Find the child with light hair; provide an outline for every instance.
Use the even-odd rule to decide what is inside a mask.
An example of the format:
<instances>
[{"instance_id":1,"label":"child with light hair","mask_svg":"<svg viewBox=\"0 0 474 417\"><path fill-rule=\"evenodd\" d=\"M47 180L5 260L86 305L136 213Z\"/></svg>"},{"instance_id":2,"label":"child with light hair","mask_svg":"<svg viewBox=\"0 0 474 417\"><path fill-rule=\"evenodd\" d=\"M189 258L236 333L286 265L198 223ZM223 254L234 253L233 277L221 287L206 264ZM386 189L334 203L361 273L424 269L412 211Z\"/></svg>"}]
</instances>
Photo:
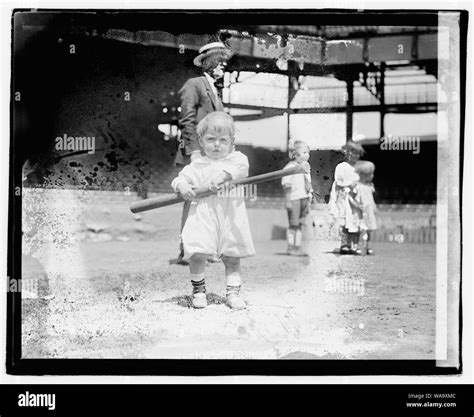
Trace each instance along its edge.
<instances>
[{"instance_id":1,"label":"child with light hair","mask_svg":"<svg viewBox=\"0 0 474 417\"><path fill-rule=\"evenodd\" d=\"M287 254L297 256L307 256L301 249L302 241L302 229L308 215L313 192L309 163L310 151L309 147L304 141L298 140L290 143L289 148L290 161L285 167L285 169L294 167L300 165L304 165L306 173L291 175L282 178L281 182L284 190L286 201L286 207L288 215L289 225L287 232L287 243L288 245Z\"/></svg>"},{"instance_id":2,"label":"child with light hair","mask_svg":"<svg viewBox=\"0 0 474 417\"><path fill-rule=\"evenodd\" d=\"M372 255L374 251L370 248L373 231L377 229L376 212L377 210L373 195L375 191L373 182L375 166L372 162L359 160L354 167L359 177L359 181L356 186L357 190L358 201L361 211L360 232L364 246L363 250L367 255Z\"/></svg>"},{"instance_id":3,"label":"child with light hair","mask_svg":"<svg viewBox=\"0 0 474 417\"><path fill-rule=\"evenodd\" d=\"M188 218L182 232L182 237L185 255L190 257L190 269L192 288L192 301L194 309L207 307L205 280L205 269L207 257L214 255L220 257L225 265L226 285L226 297L228 306L233 309L243 309L246 305L240 295L241 283L241 274L240 259L255 254L247 214L244 197L231 194L220 193L195 200L196 195L194 189L208 186L216 192L224 182L247 177L249 169L248 158L242 153L234 150L235 130L232 117L226 113L221 111L210 113L198 123L197 132L204 155L196 158L180 172L170 185L187 201L192 201Z\"/></svg>"}]
</instances>

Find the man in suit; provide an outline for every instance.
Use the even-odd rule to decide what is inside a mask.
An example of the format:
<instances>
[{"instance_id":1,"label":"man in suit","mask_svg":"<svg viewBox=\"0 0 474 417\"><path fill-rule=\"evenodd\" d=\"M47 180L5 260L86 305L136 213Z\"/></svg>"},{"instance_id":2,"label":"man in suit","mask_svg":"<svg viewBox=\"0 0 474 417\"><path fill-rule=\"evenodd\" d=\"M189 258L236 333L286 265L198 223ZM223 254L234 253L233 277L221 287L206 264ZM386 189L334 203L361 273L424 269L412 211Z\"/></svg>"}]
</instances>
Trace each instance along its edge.
<instances>
[{"instance_id":1,"label":"man in suit","mask_svg":"<svg viewBox=\"0 0 474 417\"><path fill-rule=\"evenodd\" d=\"M186 165L201 154L196 128L198 123L209 113L223 110L222 94L224 71L228 60L233 53L221 42L212 42L200 48L198 56L192 61L196 66L202 68L203 72L201 76L188 79L180 90L181 108L179 122L181 133L178 150L175 160L176 165ZM189 212L190 202L184 202L181 223L181 232L184 226ZM188 264L184 259L184 248L180 240L180 252L177 259L178 264Z\"/></svg>"}]
</instances>

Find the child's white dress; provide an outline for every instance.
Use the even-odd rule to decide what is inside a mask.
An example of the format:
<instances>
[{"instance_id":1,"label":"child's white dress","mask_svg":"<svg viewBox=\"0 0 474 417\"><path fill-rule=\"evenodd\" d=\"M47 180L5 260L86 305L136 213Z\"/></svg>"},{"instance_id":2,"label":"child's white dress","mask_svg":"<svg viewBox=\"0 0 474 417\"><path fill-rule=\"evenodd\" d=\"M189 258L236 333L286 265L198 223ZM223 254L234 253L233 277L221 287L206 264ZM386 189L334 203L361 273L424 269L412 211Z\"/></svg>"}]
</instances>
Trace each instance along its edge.
<instances>
[{"instance_id":1,"label":"child's white dress","mask_svg":"<svg viewBox=\"0 0 474 417\"><path fill-rule=\"evenodd\" d=\"M349 202L349 194L354 192L353 186L359 181L359 175L356 173L355 168L345 161L336 166L335 171L335 178L331 190L329 204L329 208L330 212L337 221L338 226L341 226L348 230L351 234L359 231L359 211L353 208Z\"/></svg>"},{"instance_id":2,"label":"child's white dress","mask_svg":"<svg viewBox=\"0 0 474 417\"><path fill-rule=\"evenodd\" d=\"M187 220L182 233L182 237L185 254L188 257L195 253L221 256L240 257L253 256L255 252L250 230L244 198L241 194L233 192L229 197L222 193L198 199L192 202ZM233 180L247 177L249 166L248 159L242 152L234 151L224 158L214 159L204 156L196 159L186 166L172 182L171 186L177 193L177 186L183 182L188 182L194 188L199 188L209 186L211 181L223 171L228 172Z\"/></svg>"},{"instance_id":3,"label":"child's white dress","mask_svg":"<svg viewBox=\"0 0 474 417\"><path fill-rule=\"evenodd\" d=\"M373 193L376 192L372 183L369 184L359 183L357 185L357 189L359 201L362 206L362 214L361 229L366 230L377 230L376 211L376 205L373 197Z\"/></svg>"}]
</instances>

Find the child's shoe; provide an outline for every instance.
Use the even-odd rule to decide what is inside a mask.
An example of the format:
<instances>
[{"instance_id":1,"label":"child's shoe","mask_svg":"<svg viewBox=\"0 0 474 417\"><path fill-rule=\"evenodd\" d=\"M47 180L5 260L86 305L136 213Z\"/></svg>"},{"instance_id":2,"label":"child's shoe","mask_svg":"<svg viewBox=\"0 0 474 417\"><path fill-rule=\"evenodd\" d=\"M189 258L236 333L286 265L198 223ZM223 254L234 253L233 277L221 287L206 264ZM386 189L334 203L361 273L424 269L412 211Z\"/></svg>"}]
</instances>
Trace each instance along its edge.
<instances>
[{"instance_id":1,"label":"child's shoe","mask_svg":"<svg viewBox=\"0 0 474 417\"><path fill-rule=\"evenodd\" d=\"M199 309L207 307L207 300L206 293L202 292L198 292L192 295L192 304L194 308Z\"/></svg>"},{"instance_id":2,"label":"child's shoe","mask_svg":"<svg viewBox=\"0 0 474 417\"><path fill-rule=\"evenodd\" d=\"M367 248L367 255L374 255L374 253L372 249L371 248Z\"/></svg>"},{"instance_id":3,"label":"child's shoe","mask_svg":"<svg viewBox=\"0 0 474 417\"><path fill-rule=\"evenodd\" d=\"M350 249L350 254L357 255L362 255L362 251L357 244L353 244L351 248Z\"/></svg>"},{"instance_id":4,"label":"child's shoe","mask_svg":"<svg viewBox=\"0 0 474 417\"><path fill-rule=\"evenodd\" d=\"M351 249L346 245L344 245L340 247L340 254L349 254L351 253Z\"/></svg>"},{"instance_id":5,"label":"child's shoe","mask_svg":"<svg viewBox=\"0 0 474 417\"><path fill-rule=\"evenodd\" d=\"M243 299L240 295L240 286L230 287L232 286L227 286L227 292L226 296L227 304L231 309L238 310L245 309L246 307L245 301Z\"/></svg>"}]
</instances>

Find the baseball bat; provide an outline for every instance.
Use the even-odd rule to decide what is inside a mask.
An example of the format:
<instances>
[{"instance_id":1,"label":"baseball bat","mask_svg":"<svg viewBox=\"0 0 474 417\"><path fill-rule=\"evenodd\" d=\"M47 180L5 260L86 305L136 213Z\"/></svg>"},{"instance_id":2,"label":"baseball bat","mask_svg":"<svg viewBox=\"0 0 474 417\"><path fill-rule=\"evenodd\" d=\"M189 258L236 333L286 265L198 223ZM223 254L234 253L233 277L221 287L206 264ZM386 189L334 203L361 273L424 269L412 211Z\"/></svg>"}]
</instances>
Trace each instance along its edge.
<instances>
[{"instance_id":1,"label":"baseball bat","mask_svg":"<svg viewBox=\"0 0 474 417\"><path fill-rule=\"evenodd\" d=\"M133 213L137 213L175 204L180 203L185 201L179 193L171 193L152 198L146 199L132 203L130 209ZM298 174L307 172L307 168L299 164L298 166L271 172L241 179L229 181L223 184L238 186L236 185L254 184L281 178L285 176ZM207 187L203 187L194 190L196 194L196 198L202 198L213 194L217 194L217 191L212 190Z\"/></svg>"}]
</instances>

